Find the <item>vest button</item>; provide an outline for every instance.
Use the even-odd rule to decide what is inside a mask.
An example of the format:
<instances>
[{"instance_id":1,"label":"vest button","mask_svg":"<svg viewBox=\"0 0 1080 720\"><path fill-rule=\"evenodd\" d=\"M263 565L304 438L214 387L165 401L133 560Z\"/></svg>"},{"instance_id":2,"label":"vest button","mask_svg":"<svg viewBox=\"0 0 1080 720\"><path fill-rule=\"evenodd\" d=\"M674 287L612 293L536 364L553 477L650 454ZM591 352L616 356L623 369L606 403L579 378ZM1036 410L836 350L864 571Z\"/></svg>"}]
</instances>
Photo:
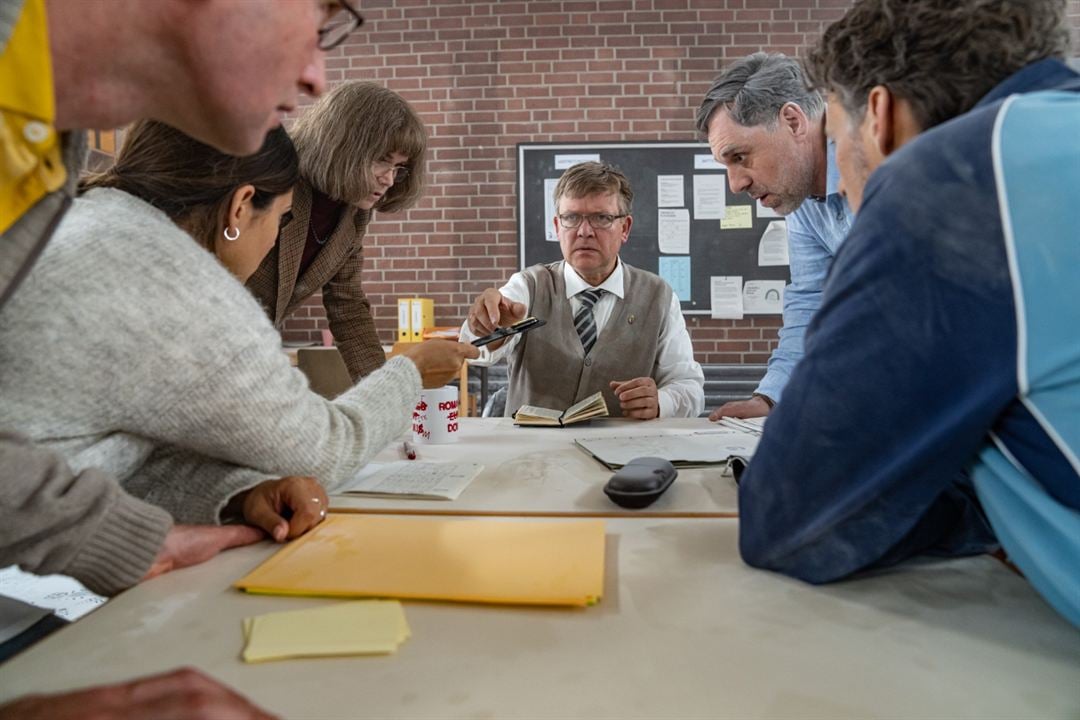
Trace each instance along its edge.
<instances>
[{"instance_id":1,"label":"vest button","mask_svg":"<svg viewBox=\"0 0 1080 720\"><path fill-rule=\"evenodd\" d=\"M590 367L592 363L592 358L590 357L586 357L584 363L585 367Z\"/></svg>"}]
</instances>

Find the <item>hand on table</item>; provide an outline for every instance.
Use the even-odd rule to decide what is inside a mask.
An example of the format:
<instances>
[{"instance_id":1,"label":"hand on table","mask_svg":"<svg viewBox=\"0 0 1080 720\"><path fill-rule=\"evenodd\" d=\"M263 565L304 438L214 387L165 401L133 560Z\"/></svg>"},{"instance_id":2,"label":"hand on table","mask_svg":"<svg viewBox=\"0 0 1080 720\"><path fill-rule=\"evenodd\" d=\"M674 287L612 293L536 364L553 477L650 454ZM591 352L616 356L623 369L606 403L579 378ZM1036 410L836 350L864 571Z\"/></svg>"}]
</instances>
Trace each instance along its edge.
<instances>
[{"instance_id":1,"label":"hand on table","mask_svg":"<svg viewBox=\"0 0 1080 720\"><path fill-rule=\"evenodd\" d=\"M469 330L475 335L480 336L488 335L500 327L505 327L524 319L527 308L523 303L510 301L494 288L489 288L477 297L470 309L467 317ZM498 348L506 339L502 339L489 344L488 347L493 350Z\"/></svg>"},{"instance_id":2,"label":"hand on table","mask_svg":"<svg viewBox=\"0 0 1080 720\"><path fill-rule=\"evenodd\" d=\"M624 415L628 417L640 419L653 419L659 417L658 389L654 380L650 377L640 377L625 381L611 381L610 387L618 398Z\"/></svg>"},{"instance_id":3,"label":"hand on table","mask_svg":"<svg viewBox=\"0 0 1080 720\"><path fill-rule=\"evenodd\" d=\"M278 479L265 481L238 496L241 501L242 516L246 523L262 529L278 543L293 539L307 532L325 519L328 506L328 498L323 486L313 477L289 476Z\"/></svg>"},{"instance_id":4,"label":"hand on table","mask_svg":"<svg viewBox=\"0 0 1080 720\"><path fill-rule=\"evenodd\" d=\"M709 415L709 421L716 421L723 417L730 417L742 419L767 416L770 412L771 408L767 402L761 396L755 396L747 400L727 402Z\"/></svg>"},{"instance_id":5,"label":"hand on table","mask_svg":"<svg viewBox=\"0 0 1080 720\"><path fill-rule=\"evenodd\" d=\"M401 353L415 364L421 376L423 388L440 388L457 376L465 359L479 357L479 350L470 344L456 342L445 340L427 340L413 345Z\"/></svg>"},{"instance_id":6,"label":"hand on table","mask_svg":"<svg viewBox=\"0 0 1080 720\"><path fill-rule=\"evenodd\" d=\"M164 542L148 572L142 579L147 580L170 571L198 564L210 559L224 550L261 541L265 536L260 529L246 525L229 525L225 526L205 525L174 525L166 536Z\"/></svg>"},{"instance_id":7,"label":"hand on table","mask_svg":"<svg viewBox=\"0 0 1080 720\"><path fill-rule=\"evenodd\" d=\"M252 704L244 697L210 677L194 669L187 668L113 685L97 687L54 695L30 695L0 706L0 720L73 720L87 718L98 720L272 720L275 718Z\"/></svg>"}]
</instances>

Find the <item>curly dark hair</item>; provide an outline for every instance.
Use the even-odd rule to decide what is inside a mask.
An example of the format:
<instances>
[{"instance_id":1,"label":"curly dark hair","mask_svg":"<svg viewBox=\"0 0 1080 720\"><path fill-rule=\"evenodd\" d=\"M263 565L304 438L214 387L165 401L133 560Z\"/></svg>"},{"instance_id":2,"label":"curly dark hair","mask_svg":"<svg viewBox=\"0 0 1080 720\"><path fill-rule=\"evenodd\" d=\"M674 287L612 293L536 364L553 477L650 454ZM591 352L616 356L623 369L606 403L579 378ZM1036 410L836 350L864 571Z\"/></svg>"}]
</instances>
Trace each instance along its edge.
<instances>
[{"instance_id":1,"label":"curly dark hair","mask_svg":"<svg viewBox=\"0 0 1080 720\"><path fill-rule=\"evenodd\" d=\"M1065 21L1066 0L860 0L838 21L829 26L809 56L806 69L809 80L818 89L835 93L852 119L863 118L870 89L881 84L911 104L916 119L925 130L969 110L997 84L1029 64L1048 57L1065 58L1069 47L1069 31Z\"/></svg>"}]
</instances>

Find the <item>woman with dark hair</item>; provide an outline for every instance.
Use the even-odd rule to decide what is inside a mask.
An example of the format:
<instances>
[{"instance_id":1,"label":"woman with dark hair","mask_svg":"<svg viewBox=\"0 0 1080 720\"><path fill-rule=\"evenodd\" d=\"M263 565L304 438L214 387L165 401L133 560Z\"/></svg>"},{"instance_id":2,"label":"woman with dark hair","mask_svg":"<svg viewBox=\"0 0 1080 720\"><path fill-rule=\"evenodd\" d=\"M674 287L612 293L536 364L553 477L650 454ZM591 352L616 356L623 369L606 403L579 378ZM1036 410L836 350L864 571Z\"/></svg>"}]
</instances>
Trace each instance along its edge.
<instances>
[{"instance_id":1,"label":"woman with dark hair","mask_svg":"<svg viewBox=\"0 0 1080 720\"><path fill-rule=\"evenodd\" d=\"M332 402L314 393L280 348L280 337L242 283L258 266L288 219L292 188L298 178L297 154L283 129L272 131L258 154L240 159L225 155L161 123L143 121L130 130L113 168L84 182L83 191L0 323L0 426L17 430L65 455L74 468L99 467L119 478L128 492L167 509L178 522L209 524L235 518L263 528L279 541L306 531L325 515L326 494L312 476L331 489L352 477L369 458L406 430L422 385L440 386L456 374L462 354L457 343L420 344Z\"/></svg>"},{"instance_id":2,"label":"woman with dark hair","mask_svg":"<svg viewBox=\"0 0 1080 720\"><path fill-rule=\"evenodd\" d=\"M329 324L353 382L384 365L385 357L361 282L363 239L375 211L396 212L413 206L422 195L427 137L422 121L408 103L395 92L371 82L346 82L322 97L293 125L291 132L300 157L301 179L294 196L294 222L282 230L276 246L248 282L248 288L256 295L278 328L311 295L320 290Z\"/></svg>"}]
</instances>

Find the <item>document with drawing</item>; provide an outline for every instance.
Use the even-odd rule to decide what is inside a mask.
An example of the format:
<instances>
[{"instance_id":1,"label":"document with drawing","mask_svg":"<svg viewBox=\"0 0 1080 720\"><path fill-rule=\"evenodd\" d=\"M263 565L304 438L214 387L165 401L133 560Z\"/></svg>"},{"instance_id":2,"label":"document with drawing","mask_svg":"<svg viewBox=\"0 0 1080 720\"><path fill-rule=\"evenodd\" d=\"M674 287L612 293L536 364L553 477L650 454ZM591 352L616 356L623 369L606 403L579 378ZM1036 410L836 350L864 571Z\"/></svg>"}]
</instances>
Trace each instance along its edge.
<instances>
[{"instance_id":1,"label":"document with drawing","mask_svg":"<svg viewBox=\"0 0 1080 720\"><path fill-rule=\"evenodd\" d=\"M689 433L598 438L579 438L574 441L579 448L610 469L618 469L635 457L658 457L668 460L678 467L691 467L725 463L733 456L749 459L758 445L759 437L750 433L728 428L718 428Z\"/></svg>"}]
</instances>

